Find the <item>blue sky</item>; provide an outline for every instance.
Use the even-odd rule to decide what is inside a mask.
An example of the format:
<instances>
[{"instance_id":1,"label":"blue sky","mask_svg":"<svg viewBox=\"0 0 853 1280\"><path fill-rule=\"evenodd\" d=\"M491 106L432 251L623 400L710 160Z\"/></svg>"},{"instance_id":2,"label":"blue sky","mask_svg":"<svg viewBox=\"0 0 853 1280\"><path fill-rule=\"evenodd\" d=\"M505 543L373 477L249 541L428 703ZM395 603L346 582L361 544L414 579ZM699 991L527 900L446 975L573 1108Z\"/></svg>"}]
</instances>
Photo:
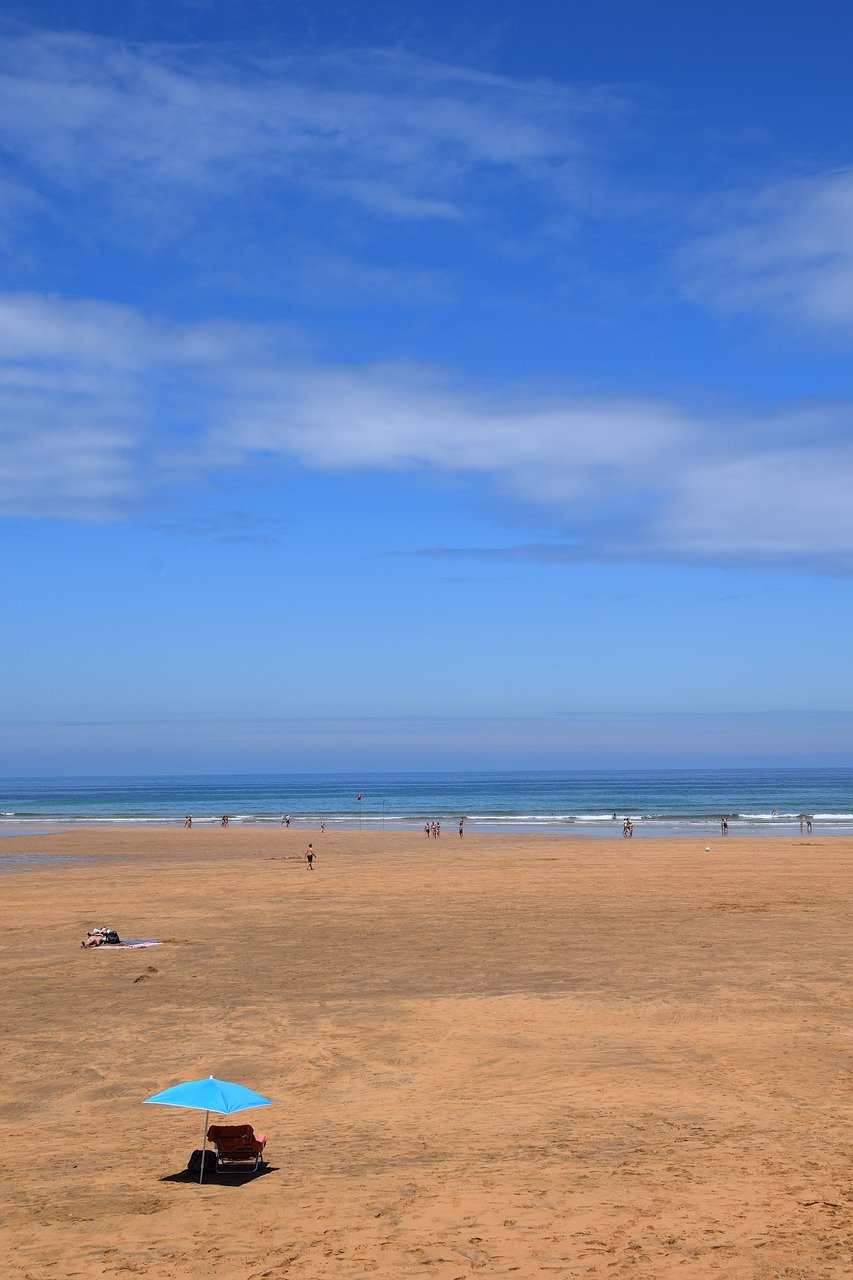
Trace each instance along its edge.
<instances>
[{"instance_id":1,"label":"blue sky","mask_svg":"<svg viewBox=\"0 0 853 1280\"><path fill-rule=\"evenodd\" d=\"M4 579L2 773L521 767L745 762L853 762L853 701L849 657L853 555L853 151L849 5L682 4L635 0L432 3L38 3L0 5L0 521Z\"/></svg>"}]
</instances>

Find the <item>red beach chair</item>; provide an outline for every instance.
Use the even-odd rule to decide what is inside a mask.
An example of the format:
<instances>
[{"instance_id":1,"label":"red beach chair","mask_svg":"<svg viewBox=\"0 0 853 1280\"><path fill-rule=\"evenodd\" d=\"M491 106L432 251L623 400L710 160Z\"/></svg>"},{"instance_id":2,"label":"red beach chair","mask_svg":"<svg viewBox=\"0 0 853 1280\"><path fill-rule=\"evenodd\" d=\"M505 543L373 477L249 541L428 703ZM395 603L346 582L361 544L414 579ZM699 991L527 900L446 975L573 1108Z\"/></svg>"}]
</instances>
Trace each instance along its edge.
<instances>
[{"instance_id":1,"label":"red beach chair","mask_svg":"<svg viewBox=\"0 0 853 1280\"><path fill-rule=\"evenodd\" d=\"M214 1145L217 1157L217 1169L253 1162L253 1172L257 1170L262 1161L262 1156L267 1140L265 1135L255 1135L251 1125L211 1125L208 1130L208 1138Z\"/></svg>"}]
</instances>

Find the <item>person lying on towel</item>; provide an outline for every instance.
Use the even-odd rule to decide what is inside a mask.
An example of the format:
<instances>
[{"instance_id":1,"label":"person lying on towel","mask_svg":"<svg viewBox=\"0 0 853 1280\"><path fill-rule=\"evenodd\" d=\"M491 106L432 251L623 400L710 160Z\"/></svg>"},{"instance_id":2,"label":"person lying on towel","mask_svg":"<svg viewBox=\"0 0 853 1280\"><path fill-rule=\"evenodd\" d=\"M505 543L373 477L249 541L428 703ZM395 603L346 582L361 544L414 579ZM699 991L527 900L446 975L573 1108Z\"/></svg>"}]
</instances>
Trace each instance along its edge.
<instances>
[{"instance_id":1,"label":"person lying on towel","mask_svg":"<svg viewBox=\"0 0 853 1280\"><path fill-rule=\"evenodd\" d=\"M102 928L96 928L88 932L81 944L84 948L120 944L121 940L118 934L115 930L104 927Z\"/></svg>"}]
</instances>

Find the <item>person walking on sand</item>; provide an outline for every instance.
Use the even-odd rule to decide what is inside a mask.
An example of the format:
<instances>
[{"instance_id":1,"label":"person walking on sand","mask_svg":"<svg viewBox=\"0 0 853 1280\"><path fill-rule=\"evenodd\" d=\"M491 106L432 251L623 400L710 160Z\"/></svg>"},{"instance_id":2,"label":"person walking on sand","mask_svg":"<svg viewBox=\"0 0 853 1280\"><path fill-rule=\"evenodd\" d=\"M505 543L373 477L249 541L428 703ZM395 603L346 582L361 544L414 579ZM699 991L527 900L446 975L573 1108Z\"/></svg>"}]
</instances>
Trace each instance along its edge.
<instances>
[{"instance_id":1,"label":"person walking on sand","mask_svg":"<svg viewBox=\"0 0 853 1280\"><path fill-rule=\"evenodd\" d=\"M192 828L192 816L188 814L185 818L184 827L188 829Z\"/></svg>"},{"instance_id":2,"label":"person walking on sand","mask_svg":"<svg viewBox=\"0 0 853 1280\"><path fill-rule=\"evenodd\" d=\"M430 836L430 826L429 822L425 822L424 827L424 832L426 837L429 838Z\"/></svg>"},{"instance_id":3,"label":"person walking on sand","mask_svg":"<svg viewBox=\"0 0 853 1280\"><path fill-rule=\"evenodd\" d=\"M227 814L224 814L221 819L220 826L223 828L227 828L229 824L229 818Z\"/></svg>"},{"instance_id":4,"label":"person walking on sand","mask_svg":"<svg viewBox=\"0 0 853 1280\"><path fill-rule=\"evenodd\" d=\"M324 818L320 820L320 829L321 833L324 833L325 831L326 822Z\"/></svg>"},{"instance_id":5,"label":"person walking on sand","mask_svg":"<svg viewBox=\"0 0 853 1280\"><path fill-rule=\"evenodd\" d=\"M460 817L458 826L458 830L459 838L463 838L464 830L464 817Z\"/></svg>"},{"instance_id":6,"label":"person walking on sand","mask_svg":"<svg viewBox=\"0 0 853 1280\"><path fill-rule=\"evenodd\" d=\"M309 871L313 871L313 867L315 856L312 843L309 843L306 853L306 859Z\"/></svg>"}]
</instances>

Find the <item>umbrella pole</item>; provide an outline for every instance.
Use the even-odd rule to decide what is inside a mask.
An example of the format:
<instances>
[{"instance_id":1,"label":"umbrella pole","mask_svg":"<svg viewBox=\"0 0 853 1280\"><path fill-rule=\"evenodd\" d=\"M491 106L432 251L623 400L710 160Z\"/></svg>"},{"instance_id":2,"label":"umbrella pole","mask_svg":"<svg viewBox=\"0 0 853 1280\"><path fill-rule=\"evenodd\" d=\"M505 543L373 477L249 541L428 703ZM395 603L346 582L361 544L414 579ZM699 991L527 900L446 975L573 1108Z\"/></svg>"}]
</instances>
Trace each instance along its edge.
<instances>
[{"instance_id":1,"label":"umbrella pole","mask_svg":"<svg viewBox=\"0 0 853 1280\"><path fill-rule=\"evenodd\" d=\"M203 1180L204 1165L205 1161L206 1143L209 1116L210 1112L206 1111L205 1116L203 1136L203 1142L201 1162L199 1181L200 1185Z\"/></svg>"}]
</instances>

